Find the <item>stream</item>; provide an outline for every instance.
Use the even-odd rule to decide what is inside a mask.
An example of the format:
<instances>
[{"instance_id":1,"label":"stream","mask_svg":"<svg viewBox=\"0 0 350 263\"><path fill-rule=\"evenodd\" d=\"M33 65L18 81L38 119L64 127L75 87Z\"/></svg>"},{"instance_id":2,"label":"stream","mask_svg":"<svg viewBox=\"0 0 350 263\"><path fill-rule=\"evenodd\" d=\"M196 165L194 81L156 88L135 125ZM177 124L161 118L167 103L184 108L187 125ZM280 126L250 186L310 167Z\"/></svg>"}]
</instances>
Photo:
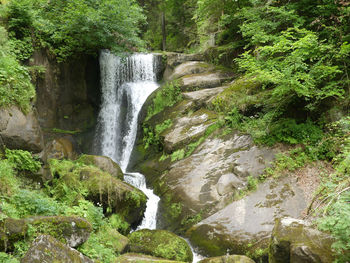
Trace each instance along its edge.
<instances>
[{"instance_id":1,"label":"stream","mask_svg":"<svg viewBox=\"0 0 350 263\"><path fill-rule=\"evenodd\" d=\"M152 189L147 188L144 175L127 170L132 151L135 143L137 133L138 121L138 115L142 107L149 95L159 87L156 78L156 71L159 65L155 56L151 54L136 54L126 57L121 58L114 55L108 51L101 51L100 60L102 99L94 145L100 155L107 156L120 165L121 168L125 175L125 181L138 188L145 193L148 198L146 211L142 222L136 229L157 229L157 219L158 205L160 198L154 194ZM191 246L193 254L193 262L197 262L204 257L196 253Z\"/></svg>"}]
</instances>

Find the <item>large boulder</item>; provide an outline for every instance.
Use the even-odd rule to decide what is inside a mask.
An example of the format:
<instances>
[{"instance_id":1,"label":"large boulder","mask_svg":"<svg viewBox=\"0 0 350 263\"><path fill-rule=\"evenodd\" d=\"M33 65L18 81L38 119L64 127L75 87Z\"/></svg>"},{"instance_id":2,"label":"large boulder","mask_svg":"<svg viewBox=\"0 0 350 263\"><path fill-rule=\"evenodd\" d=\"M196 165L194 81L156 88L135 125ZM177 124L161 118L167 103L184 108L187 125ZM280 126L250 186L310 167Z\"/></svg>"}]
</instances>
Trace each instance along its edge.
<instances>
[{"instance_id":1,"label":"large boulder","mask_svg":"<svg viewBox=\"0 0 350 263\"><path fill-rule=\"evenodd\" d=\"M114 177L119 179L122 180L124 179L124 175L121 169L118 164L114 162L111 158L105 156L89 155L82 155L79 159L79 160L88 165L93 165L108 173Z\"/></svg>"},{"instance_id":2,"label":"large boulder","mask_svg":"<svg viewBox=\"0 0 350 263\"><path fill-rule=\"evenodd\" d=\"M208 108L212 107L211 101L219 94L223 92L227 87L228 86L224 86L222 87L213 88L207 89L202 89L197 91L187 92L183 93L183 98L192 101L196 106L197 107L203 107Z\"/></svg>"},{"instance_id":3,"label":"large boulder","mask_svg":"<svg viewBox=\"0 0 350 263\"><path fill-rule=\"evenodd\" d=\"M235 201L219 211L195 225L186 233L190 236L190 240L204 251L211 256L215 256L222 255L228 252L234 254L248 254L255 258L267 258L267 250L275 219L284 216L300 217L307 208L307 195L295 176L290 176L277 179L268 180L258 186L256 191L250 193L241 200Z\"/></svg>"},{"instance_id":4,"label":"large boulder","mask_svg":"<svg viewBox=\"0 0 350 263\"><path fill-rule=\"evenodd\" d=\"M185 116L175 119L174 123L170 129L168 129L161 134L164 138L164 143L165 151L169 153L173 152L198 139L203 136L208 127L214 123L215 123L217 116L215 113L204 109L202 109L195 112L188 116Z\"/></svg>"},{"instance_id":5,"label":"large boulder","mask_svg":"<svg viewBox=\"0 0 350 263\"><path fill-rule=\"evenodd\" d=\"M54 216L42 216L38 217L33 217L26 219L26 223L32 225L36 230L36 234L48 234L72 247L77 247L85 242L89 237L92 230L92 226L89 222L84 219L76 217Z\"/></svg>"},{"instance_id":6,"label":"large boulder","mask_svg":"<svg viewBox=\"0 0 350 263\"><path fill-rule=\"evenodd\" d=\"M239 191L246 189L249 176L256 177L261 174L274 158L275 150L264 147L260 147L254 146L252 139L247 135L231 134L219 137L214 133L201 144L189 157L174 163L167 168L167 172L160 176L155 185L156 192L162 197L159 206L161 226L176 231L186 228L204 218L218 211L227 205ZM148 171L145 167L144 171Z\"/></svg>"},{"instance_id":7,"label":"large boulder","mask_svg":"<svg viewBox=\"0 0 350 263\"><path fill-rule=\"evenodd\" d=\"M25 114L21 111L15 106L8 108L4 108L0 109L0 136L2 139L2 141L7 148L14 149L20 149L27 150L32 152L37 153L42 151L44 147L44 142L42 132L38 122L37 115L35 111L30 111L29 113Z\"/></svg>"},{"instance_id":8,"label":"large boulder","mask_svg":"<svg viewBox=\"0 0 350 263\"><path fill-rule=\"evenodd\" d=\"M185 76L180 79L180 87L182 91L191 91L203 89L213 88L222 86L223 83L229 81L234 77L231 73L218 71L216 72L209 72L198 74L189 75Z\"/></svg>"},{"instance_id":9,"label":"large boulder","mask_svg":"<svg viewBox=\"0 0 350 263\"><path fill-rule=\"evenodd\" d=\"M174 80L182 77L186 75L188 75L204 73L215 70L215 67L205 62L195 61L189 61L181 64L176 67L171 75L167 80Z\"/></svg>"},{"instance_id":10,"label":"large boulder","mask_svg":"<svg viewBox=\"0 0 350 263\"><path fill-rule=\"evenodd\" d=\"M60 242L51 236L47 235L41 235L35 239L30 248L20 262L23 263L54 263L52 262L59 263L93 263L94 261L86 257L79 252Z\"/></svg>"},{"instance_id":11,"label":"large boulder","mask_svg":"<svg viewBox=\"0 0 350 263\"><path fill-rule=\"evenodd\" d=\"M10 218L6 218L0 221L0 251L12 251L14 247L14 243L24 238L27 233L28 227L24 220L19 220Z\"/></svg>"},{"instance_id":12,"label":"large boulder","mask_svg":"<svg viewBox=\"0 0 350 263\"><path fill-rule=\"evenodd\" d=\"M159 257L171 260L183 261L188 262L192 262L193 256L192 252L190 247L186 241L180 237L168 231L164 230L156 230L142 229L144 230L139 230L132 233L129 236L130 243L129 244L129 251L131 252L147 254L152 256Z\"/></svg>"},{"instance_id":13,"label":"large boulder","mask_svg":"<svg viewBox=\"0 0 350 263\"><path fill-rule=\"evenodd\" d=\"M153 257L148 255L133 253L127 253L118 257L115 261L115 263L146 263L150 262L167 263L176 263L181 261L176 261L164 259L163 258Z\"/></svg>"},{"instance_id":14,"label":"large boulder","mask_svg":"<svg viewBox=\"0 0 350 263\"><path fill-rule=\"evenodd\" d=\"M310 223L303 220L292 218L277 219L271 237L271 241L269 249L269 262L274 263L318 263L318 262L327 263L334 262L333 252L331 246L334 241L330 235L321 232L313 228Z\"/></svg>"},{"instance_id":15,"label":"large boulder","mask_svg":"<svg viewBox=\"0 0 350 263\"><path fill-rule=\"evenodd\" d=\"M88 191L86 198L103 207L105 213L119 213L126 221L132 225L136 225L142 221L146 207L147 197L143 192L129 184L122 181L99 169L99 168L91 166L87 166L79 169L78 175L79 179ZM70 180L69 175L61 178L69 183Z\"/></svg>"},{"instance_id":16,"label":"large boulder","mask_svg":"<svg viewBox=\"0 0 350 263\"><path fill-rule=\"evenodd\" d=\"M255 263L253 260L245 256L241 255L227 255L223 256L210 258L207 258L200 261L197 263Z\"/></svg>"}]
</instances>

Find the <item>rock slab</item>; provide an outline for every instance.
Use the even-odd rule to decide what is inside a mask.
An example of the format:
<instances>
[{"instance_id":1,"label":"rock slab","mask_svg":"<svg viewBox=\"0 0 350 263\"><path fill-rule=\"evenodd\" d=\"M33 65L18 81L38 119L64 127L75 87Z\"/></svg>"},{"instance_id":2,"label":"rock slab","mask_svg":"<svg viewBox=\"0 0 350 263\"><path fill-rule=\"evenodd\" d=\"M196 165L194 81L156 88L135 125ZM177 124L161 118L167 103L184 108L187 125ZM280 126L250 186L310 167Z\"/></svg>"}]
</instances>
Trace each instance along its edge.
<instances>
[{"instance_id":1,"label":"rock slab","mask_svg":"<svg viewBox=\"0 0 350 263\"><path fill-rule=\"evenodd\" d=\"M48 235L41 235L35 239L25 256L21 259L20 263L51 263L55 262L56 263L94 263L94 261L88 258L76 250L73 249L68 246L63 244L52 237Z\"/></svg>"}]
</instances>

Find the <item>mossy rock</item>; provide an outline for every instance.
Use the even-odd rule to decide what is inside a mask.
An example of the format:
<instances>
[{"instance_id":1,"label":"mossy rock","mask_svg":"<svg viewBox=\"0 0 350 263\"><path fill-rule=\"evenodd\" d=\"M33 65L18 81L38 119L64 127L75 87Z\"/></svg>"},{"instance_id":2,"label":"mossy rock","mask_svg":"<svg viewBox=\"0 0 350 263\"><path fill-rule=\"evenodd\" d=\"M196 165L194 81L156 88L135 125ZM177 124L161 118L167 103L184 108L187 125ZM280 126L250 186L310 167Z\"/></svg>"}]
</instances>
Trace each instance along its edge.
<instances>
[{"instance_id":1,"label":"mossy rock","mask_svg":"<svg viewBox=\"0 0 350 263\"><path fill-rule=\"evenodd\" d=\"M93 165L99 168L103 171L108 173L113 176L121 180L122 180L124 179L124 175L121 169L118 164L114 162L111 158L105 156L89 155L83 155L79 158L79 162L80 161L87 165Z\"/></svg>"},{"instance_id":2,"label":"mossy rock","mask_svg":"<svg viewBox=\"0 0 350 263\"><path fill-rule=\"evenodd\" d=\"M26 219L26 223L32 225L35 229L37 234L48 234L61 241L71 247L76 247L84 243L89 237L92 230L92 226L89 222L84 219L76 217L54 216L49 216L45 217L41 216L39 217L34 217Z\"/></svg>"},{"instance_id":3,"label":"mossy rock","mask_svg":"<svg viewBox=\"0 0 350 263\"><path fill-rule=\"evenodd\" d=\"M0 222L0 251L12 251L14 247L13 248L14 243L24 238L27 232L28 228L28 227L24 220L21 220L9 218L6 218L1 221Z\"/></svg>"},{"instance_id":4,"label":"mossy rock","mask_svg":"<svg viewBox=\"0 0 350 263\"><path fill-rule=\"evenodd\" d=\"M311 227L310 224L302 220L287 217L282 219L277 219L272 233L269 251L269 262L274 263L303 262L315 263L318 262L329 263L334 261L334 255L331 246L334 241L330 235L321 232Z\"/></svg>"},{"instance_id":5,"label":"mossy rock","mask_svg":"<svg viewBox=\"0 0 350 263\"><path fill-rule=\"evenodd\" d=\"M152 256L159 257L171 260L183 261L188 262L192 262L193 256L191 249L187 242L183 239L175 234L165 230L152 230L145 229L137 231L130 234L129 237L130 242L129 247L130 252L141 253L147 254Z\"/></svg>"},{"instance_id":6,"label":"mossy rock","mask_svg":"<svg viewBox=\"0 0 350 263\"><path fill-rule=\"evenodd\" d=\"M228 255L224 256L210 258L207 258L200 261L197 263L255 263L254 261L246 256L240 255Z\"/></svg>"},{"instance_id":7,"label":"mossy rock","mask_svg":"<svg viewBox=\"0 0 350 263\"><path fill-rule=\"evenodd\" d=\"M166 263L180 263L180 261L166 260L166 259L149 256L141 254L132 253L128 253L122 255L116 259L115 263L147 263L151 262Z\"/></svg>"},{"instance_id":8,"label":"mossy rock","mask_svg":"<svg viewBox=\"0 0 350 263\"><path fill-rule=\"evenodd\" d=\"M143 216L146 206L147 198L143 192L127 183L123 182L107 173L100 170L99 168L90 166L80 167L79 170L80 179L88 192L87 198L97 204L101 204L106 214L117 213L121 215L126 221L132 225L135 225L142 221Z\"/></svg>"},{"instance_id":9,"label":"mossy rock","mask_svg":"<svg viewBox=\"0 0 350 263\"><path fill-rule=\"evenodd\" d=\"M51 236L47 235L41 235L35 239L25 256L21 259L21 263L41 263L45 262L60 263L93 263L94 261L86 257L79 252L60 242Z\"/></svg>"}]
</instances>

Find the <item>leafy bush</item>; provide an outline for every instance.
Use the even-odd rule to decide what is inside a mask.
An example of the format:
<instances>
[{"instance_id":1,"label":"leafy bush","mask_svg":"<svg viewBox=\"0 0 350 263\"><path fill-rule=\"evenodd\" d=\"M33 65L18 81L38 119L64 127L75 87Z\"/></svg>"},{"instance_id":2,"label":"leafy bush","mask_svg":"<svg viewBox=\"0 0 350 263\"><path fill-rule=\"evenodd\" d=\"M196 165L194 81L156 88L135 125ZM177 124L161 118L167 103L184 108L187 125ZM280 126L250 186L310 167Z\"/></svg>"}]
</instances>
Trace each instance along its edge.
<instances>
[{"instance_id":1,"label":"leafy bush","mask_svg":"<svg viewBox=\"0 0 350 263\"><path fill-rule=\"evenodd\" d=\"M161 151L163 148L161 137L160 137L162 132L171 127L173 123L169 118L168 120L166 120L162 123L156 125L154 129L152 127L145 124L143 128L143 132L144 134L143 138L144 148L147 149L151 146L158 151Z\"/></svg>"},{"instance_id":2,"label":"leafy bush","mask_svg":"<svg viewBox=\"0 0 350 263\"><path fill-rule=\"evenodd\" d=\"M48 216L57 215L63 212L66 206L59 203L53 199L46 196L42 193L25 189L21 189L9 199L2 203L1 209L4 213L10 217L17 218L22 218L31 215L39 215Z\"/></svg>"},{"instance_id":3,"label":"leafy bush","mask_svg":"<svg viewBox=\"0 0 350 263\"><path fill-rule=\"evenodd\" d=\"M19 187L19 182L15 176L14 168L12 164L7 160L0 160L0 195L3 196L11 196L16 193Z\"/></svg>"},{"instance_id":4,"label":"leafy bush","mask_svg":"<svg viewBox=\"0 0 350 263\"><path fill-rule=\"evenodd\" d=\"M74 205L70 207L67 208L64 212L64 214L68 216L72 216L72 215L84 218L92 224L94 230L96 230L103 225L104 216L102 207L93 206L95 205L89 201L81 199L82 200L78 200L78 205Z\"/></svg>"},{"instance_id":5,"label":"leafy bush","mask_svg":"<svg viewBox=\"0 0 350 263\"><path fill-rule=\"evenodd\" d=\"M17 60L15 55L11 52L10 45L7 39L7 34L6 29L0 26L0 107L7 107L13 105L17 105L22 111L27 112L31 109L31 103L35 97L35 90L33 85L32 85L30 76L26 67L22 66Z\"/></svg>"},{"instance_id":6,"label":"leafy bush","mask_svg":"<svg viewBox=\"0 0 350 263\"><path fill-rule=\"evenodd\" d=\"M155 97L153 99L152 104L148 107L146 120L148 120L153 116L158 113L162 111L167 107L170 107L182 99L181 89L179 88L179 84L176 82L170 82L168 83L167 83L158 90Z\"/></svg>"},{"instance_id":7,"label":"leafy bush","mask_svg":"<svg viewBox=\"0 0 350 263\"><path fill-rule=\"evenodd\" d=\"M9 162L13 163L14 166L17 170L22 171L29 171L34 173L38 171L41 167L41 163L33 158L30 152L22 150L14 150L6 149L5 151L5 155Z\"/></svg>"},{"instance_id":8,"label":"leafy bush","mask_svg":"<svg viewBox=\"0 0 350 263\"><path fill-rule=\"evenodd\" d=\"M18 263L21 262L12 256L3 252L0 252L0 262L5 263Z\"/></svg>"}]
</instances>

